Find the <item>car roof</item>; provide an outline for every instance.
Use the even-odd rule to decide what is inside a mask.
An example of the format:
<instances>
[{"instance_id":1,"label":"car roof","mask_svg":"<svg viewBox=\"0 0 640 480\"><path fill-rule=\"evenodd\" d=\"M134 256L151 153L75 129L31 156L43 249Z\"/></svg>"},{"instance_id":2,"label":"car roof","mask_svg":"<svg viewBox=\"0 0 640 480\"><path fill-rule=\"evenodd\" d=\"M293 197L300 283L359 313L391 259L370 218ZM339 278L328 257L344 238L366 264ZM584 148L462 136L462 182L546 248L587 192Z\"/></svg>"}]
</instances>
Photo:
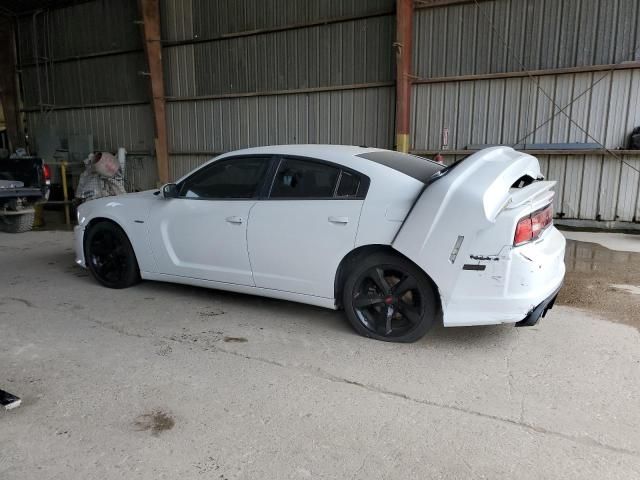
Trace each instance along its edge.
<instances>
[{"instance_id":1,"label":"car roof","mask_svg":"<svg viewBox=\"0 0 640 480\"><path fill-rule=\"evenodd\" d=\"M240 155L261 154L272 155L276 154L305 156L316 157L320 159L329 159L337 154L342 155L349 155L353 156L363 153L381 151L386 151L378 148L373 148L362 146L320 144L289 144L285 145L273 145L247 148L226 153L217 158Z\"/></svg>"}]
</instances>

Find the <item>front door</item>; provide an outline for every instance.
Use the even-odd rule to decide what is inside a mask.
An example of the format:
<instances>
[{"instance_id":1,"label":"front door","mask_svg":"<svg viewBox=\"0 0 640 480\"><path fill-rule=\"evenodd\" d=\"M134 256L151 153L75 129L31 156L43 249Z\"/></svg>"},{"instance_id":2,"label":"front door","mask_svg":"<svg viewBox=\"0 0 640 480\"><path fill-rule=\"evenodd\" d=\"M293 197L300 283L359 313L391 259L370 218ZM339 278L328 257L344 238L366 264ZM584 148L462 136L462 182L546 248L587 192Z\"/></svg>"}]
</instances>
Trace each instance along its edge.
<instances>
[{"instance_id":1,"label":"front door","mask_svg":"<svg viewBox=\"0 0 640 480\"><path fill-rule=\"evenodd\" d=\"M248 254L246 237L249 214L255 203L271 159L267 157L241 157L221 160L208 164L178 184L179 198L163 198L159 196L157 203L151 208L149 219L150 244L155 257L159 273L243 285L254 285Z\"/></svg>"}]
</instances>

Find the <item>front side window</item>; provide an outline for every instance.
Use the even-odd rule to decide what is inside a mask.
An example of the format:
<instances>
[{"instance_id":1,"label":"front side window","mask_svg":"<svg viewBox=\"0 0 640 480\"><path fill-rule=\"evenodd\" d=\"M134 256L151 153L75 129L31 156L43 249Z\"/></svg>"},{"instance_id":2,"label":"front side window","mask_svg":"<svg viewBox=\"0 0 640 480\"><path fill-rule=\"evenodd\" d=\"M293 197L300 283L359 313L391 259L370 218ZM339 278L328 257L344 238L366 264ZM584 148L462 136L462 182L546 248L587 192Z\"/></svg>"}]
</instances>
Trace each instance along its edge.
<instances>
[{"instance_id":1,"label":"front side window","mask_svg":"<svg viewBox=\"0 0 640 480\"><path fill-rule=\"evenodd\" d=\"M256 197L261 183L269 165L269 158L240 158L236 159L227 159L213 163L201 169L183 181L179 188L180 196L186 198L213 199L247 199Z\"/></svg>"},{"instance_id":2,"label":"front side window","mask_svg":"<svg viewBox=\"0 0 640 480\"><path fill-rule=\"evenodd\" d=\"M270 198L333 198L338 178L340 173L340 169L333 166L315 162L295 159L283 159L277 171L271 191Z\"/></svg>"}]
</instances>

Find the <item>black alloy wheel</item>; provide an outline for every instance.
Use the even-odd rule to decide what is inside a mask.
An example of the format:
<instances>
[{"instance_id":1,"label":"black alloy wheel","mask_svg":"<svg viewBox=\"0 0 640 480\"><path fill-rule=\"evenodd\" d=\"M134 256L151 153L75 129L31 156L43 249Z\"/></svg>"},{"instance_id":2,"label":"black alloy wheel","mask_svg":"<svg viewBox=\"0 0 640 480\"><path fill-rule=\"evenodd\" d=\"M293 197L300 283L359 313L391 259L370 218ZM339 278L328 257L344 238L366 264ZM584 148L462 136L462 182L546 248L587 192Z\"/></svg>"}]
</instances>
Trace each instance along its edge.
<instances>
[{"instance_id":1,"label":"black alloy wheel","mask_svg":"<svg viewBox=\"0 0 640 480\"><path fill-rule=\"evenodd\" d=\"M118 226L111 222L100 222L90 227L84 238L85 260L88 268L97 281L110 288L125 288L134 284L139 280L139 272L136 258L132 247L124 231Z\"/></svg>"},{"instance_id":2,"label":"black alloy wheel","mask_svg":"<svg viewBox=\"0 0 640 480\"><path fill-rule=\"evenodd\" d=\"M374 254L363 261L351 273L346 282L343 301L349 319L356 330L363 335L381 340L399 342L412 342L422 337L433 323L436 311L436 304L432 286L425 274L417 267L402 257L389 254Z\"/></svg>"}]
</instances>

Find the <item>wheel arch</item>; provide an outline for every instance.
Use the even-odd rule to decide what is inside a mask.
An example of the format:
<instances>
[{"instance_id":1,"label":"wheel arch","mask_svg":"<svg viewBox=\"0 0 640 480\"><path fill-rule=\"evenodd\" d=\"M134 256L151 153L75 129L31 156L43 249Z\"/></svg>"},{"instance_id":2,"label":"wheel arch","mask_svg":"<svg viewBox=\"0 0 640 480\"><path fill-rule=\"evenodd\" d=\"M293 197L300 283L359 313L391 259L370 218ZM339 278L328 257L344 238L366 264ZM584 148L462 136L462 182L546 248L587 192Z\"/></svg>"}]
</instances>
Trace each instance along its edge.
<instances>
[{"instance_id":1,"label":"wheel arch","mask_svg":"<svg viewBox=\"0 0 640 480\"><path fill-rule=\"evenodd\" d=\"M97 216L88 221L84 228L83 239L86 237L87 232L95 225L99 223L111 223L115 225L121 229L127 236L131 243L131 237L127 231L119 221L115 219L107 217L101 216Z\"/></svg>"},{"instance_id":2,"label":"wheel arch","mask_svg":"<svg viewBox=\"0 0 640 480\"><path fill-rule=\"evenodd\" d=\"M423 272L431 284L434 293L438 303L437 308L442 311L442 304L441 295L438 286L430 275L421 267L400 252L389 245L379 244L362 245L356 248L347 254L341 261L336 272L334 283L334 296L337 308L342 308L342 291L351 268L362 258L375 253L388 253L404 259L410 262Z\"/></svg>"},{"instance_id":3,"label":"wheel arch","mask_svg":"<svg viewBox=\"0 0 640 480\"><path fill-rule=\"evenodd\" d=\"M115 225L123 231L127 238L132 248L138 264L138 268L140 268L139 259L140 258L137 251L135 243L132 240L132 236L122 224L118 220L111 218L102 216L98 216L93 218L86 224L83 232L82 243L83 252L86 262L86 242L85 242L87 233L93 226L99 223L110 223Z\"/></svg>"}]
</instances>

